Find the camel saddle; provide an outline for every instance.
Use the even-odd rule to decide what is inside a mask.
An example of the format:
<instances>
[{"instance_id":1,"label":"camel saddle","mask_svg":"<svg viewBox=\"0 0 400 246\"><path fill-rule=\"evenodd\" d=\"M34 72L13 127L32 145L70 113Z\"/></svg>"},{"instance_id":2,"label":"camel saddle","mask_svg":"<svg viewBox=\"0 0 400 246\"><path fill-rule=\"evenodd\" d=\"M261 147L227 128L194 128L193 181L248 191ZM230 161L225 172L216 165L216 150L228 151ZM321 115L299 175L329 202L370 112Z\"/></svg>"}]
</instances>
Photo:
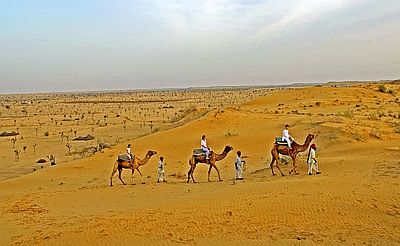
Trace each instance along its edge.
<instances>
[{"instance_id":1,"label":"camel saddle","mask_svg":"<svg viewBox=\"0 0 400 246\"><path fill-rule=\"evenodd\" d=\"M129 162L129 159L127 155L125 154L120 154L119 156L118 154L118 158L117 161L124 162ZM132 155L132 159L134 159L134 155Z\"/></svg>"},{"instance_id":2,"label":"camel saddle","mask_svg":"<svg viewBox=\"0 0 400 246\"><path fill-rule=\"evenodd\" d=\"M289 144L287 142L282 140L282 137L276 137L275 140L275 144L282 145L288 146L287 145Z\"/></svg>"},{"instance_id":3,"label":"camel saddle","mask_svg":"<svg viewBox=\"0 0 400 246\"><path fill-rule=\"evenodd\" d=\"M204 156L204 158L206 154L205 153L202 149L194 149L193 154L195 156Z\"/></svg>"}]
</instances>

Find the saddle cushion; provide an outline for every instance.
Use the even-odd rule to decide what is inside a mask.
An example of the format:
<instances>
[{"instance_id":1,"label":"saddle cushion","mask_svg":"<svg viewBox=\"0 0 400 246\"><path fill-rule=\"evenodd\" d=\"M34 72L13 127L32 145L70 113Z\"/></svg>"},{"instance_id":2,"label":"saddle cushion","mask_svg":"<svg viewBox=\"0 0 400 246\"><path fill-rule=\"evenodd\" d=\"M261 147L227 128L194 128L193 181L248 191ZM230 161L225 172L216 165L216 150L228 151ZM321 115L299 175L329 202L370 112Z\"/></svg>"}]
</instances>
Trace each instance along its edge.
<instances>
[{"instance_id":1,"label":"saddle cushion","mask_svg":"<svg viewBox=\"0 0 400 246\"><path fill-rule=\"evenodd\" d=\"M282 137L276 137L275 139L275 143L279 145L286 145L287 147L287 142L282 140Z\"/></svg>"},{"instance_id":2,"label":"saddle cushion","mask_svg":"<svg viewBox=\"0 0 400 246\"><path fill-rule=\"evenodd\" d=\"M125 154L120 154L119 156L118 154L118 159L116 160L121 161L128 162L129 160L128 156Z\"/></svg>"},{"instance_id":3,"label":"saddle cushion","mask_svg":"<svg viewBox=\"0 0 400 246\"><path fill-rule=\"evenodd\" d=\"M199 156L204 155L205 155L205 152L201 149L194 149L193 151L193 155Z\"/></svg>"}]
</instances>

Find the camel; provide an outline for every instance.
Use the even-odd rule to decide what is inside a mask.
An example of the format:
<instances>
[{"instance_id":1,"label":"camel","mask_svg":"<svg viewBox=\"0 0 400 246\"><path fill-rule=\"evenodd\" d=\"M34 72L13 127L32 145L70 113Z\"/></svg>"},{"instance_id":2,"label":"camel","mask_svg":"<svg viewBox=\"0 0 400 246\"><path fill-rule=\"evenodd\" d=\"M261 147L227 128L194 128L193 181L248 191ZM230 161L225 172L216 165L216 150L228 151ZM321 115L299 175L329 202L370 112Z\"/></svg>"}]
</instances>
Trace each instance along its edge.
<instances>
[{"instance_id":1,"label":"camel","mask_svg":"<svg viewBox=\"0 0 400 246\"><path fill-rule=\"evenodd\" d=\"M127 184L122 180L121 175L123 169L131 169L132 171L132 184L136 184L133 181L134 174L135 168L139 173L141 177L142 183L143 185L144 183L143 176L139 169L139 167L145 165L153 155L157 154L157 152L155 151L149 150L144 158L142 159L135 157L133 161L125 161L119 160L115 161L110 179L110 186L113 186L112 181L114 175L117 170L118 170L119 174L119 178L123 184L123 186Z\"/></svg>"},{"instance_id":2,"label":"camel","mask_svg":"<svg viewBox=\"0 0 400 246\"><path fill-rule=\"evenodd\" d=\"M205 159L205 155L192 155L192 156L189 160L189 165L191 166L188 172L188 178L187 183L189 183L191 177L193 181L193 183L197 183L196 182L193 176L193 173L196 167L197 162L198 163L205 163L210 165L208 173L208 180L210 183L210 175L212 167L214 167L218 173L219 181L223 181L222 180L220 176L220 173L215 163L225 158L229 152L234 149L230 146L226 146L224 150L221 154L217 154L212 151L211 151L209 155L209 159Z\"/></svg>"},{"instance_id":3,"label":"camel","mask_svg":"<svg viewBox=\"0 0 400 246\"><path fill-rule=\"evenodd\" d=\"M296 158L299 152L302 152L308 149L309 145L314 138L314 134L309 134L306 138L304 145L300 145L294 141L293 141L291 145L292 149L290 149L285 145L278 145L276 142L271 150L272 160L270 165L272 173L272 175L277 175L274 173L273 166L273 165L276 160L276 166L280 172L282 176L285 176L281 170L278 164L279 162L279 154L286 155L290 156L293 161L293 168L289 173L290 175L293 171L295 174L299 174L296 170Z\"/></svg>"}]
</instances>

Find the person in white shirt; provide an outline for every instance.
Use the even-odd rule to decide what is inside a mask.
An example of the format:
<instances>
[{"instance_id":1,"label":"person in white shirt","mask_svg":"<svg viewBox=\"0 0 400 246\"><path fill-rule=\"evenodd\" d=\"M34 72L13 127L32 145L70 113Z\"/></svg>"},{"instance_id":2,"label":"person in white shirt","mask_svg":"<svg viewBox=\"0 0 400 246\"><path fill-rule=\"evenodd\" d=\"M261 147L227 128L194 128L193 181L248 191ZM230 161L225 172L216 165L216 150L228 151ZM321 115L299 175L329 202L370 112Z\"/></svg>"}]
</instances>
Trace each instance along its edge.
<instances>
[{"instance_id":1,"label":"person in white shirt","mask_svg":"<svg viewBox=\"0 0 400 246\"><path fill-rule=\"evenodd\" d=\"M235 179L238 180L242 180L243 178L243 173L244 165L245 161L241 160L241 151L237 151L237 156L235 160Z\"/></svg>"},{"instance_id":2,"label":"person in white shirt","mask_svg":"<svg viewBox=\"0 0 400 246\"><path fill-rule=\"evenodd\" d=\"M285 128L282 133L282 141L286 141L288 145L289 149L291 149L291 143L293 139L292 138L289 134L289 125L287 124L286 123Z\"/></svg>"},{"instance_id":3,"label":"person in white shirt","mask_svg":"<svg viewBox=\"0 0 400 246\"><path fill-rule=\"evenodd\" d=\"M126 152L126 154L129 160L129 163L133 158L133 156L131 150L131 144L128 144Z\"/></svg>"},{"instance_id":4,"label":"person in white shirt","mask_svg":"<svg viewBox=\"0 0 400 246\"><path fill-rule=\"evenodd\" d=\"M207 136L203 135L201 141L201 148L205 153L206 155L206 159L209 159L210 148L207 145L206 137Z\"/></svg>"},{"instance_id":5,"label":"person in white shirt","mask_svg":"<svg viewBox=\"0 0 400 246\"><path fill-rule=\"evenodd\" d=\"M165 172L164 165L165 167L164 159L161 155L158 165L158 181L157 181L158 183L163 182L168 182L165 179Z\"/></svg>"},{"instance_id":6,"label":"person in white shirt","mask_svg":"<svg viewBox=\"0 0 400 246\"><path fill-rule=\"evenodd\" d=\"M308 166L308 174L311 175L312 175L312 170L314 169L316 172L316 174L321 174L318 167L318 163L316 159L316 151L317 147L316 144L312 144L310 147L310 148L307 160Z\"/></svg>"}]
</instances>

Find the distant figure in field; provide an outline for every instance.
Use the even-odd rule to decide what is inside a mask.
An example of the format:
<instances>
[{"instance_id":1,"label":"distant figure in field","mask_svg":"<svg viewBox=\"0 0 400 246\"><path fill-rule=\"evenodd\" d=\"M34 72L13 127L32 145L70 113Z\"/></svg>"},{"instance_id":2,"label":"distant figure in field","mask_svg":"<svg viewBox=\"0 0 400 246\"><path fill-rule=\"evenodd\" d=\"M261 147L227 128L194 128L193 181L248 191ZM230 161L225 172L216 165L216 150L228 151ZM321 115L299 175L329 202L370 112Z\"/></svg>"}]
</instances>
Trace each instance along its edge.
<instances>
[{"instance_id":1,"label":"distant figure in field","mask_svg":"<svg viewBox=\"0 0 400 246\"><path fill-rule=\"evenodd\" d=\"M282 133L282 141L286 141L288 145L289 149L291 149L291 144L293 140L294 139L290 136L289 131L289 125L287 124L286 123L285 128Z\"/></svg>"},{"instance_id":2,"label":"distant figure in field","mask_svg":"<svg viewBox=\"0 0 400 246\"><path fill-rule=\"evenodd\" d=\"M206 137L207 136L203 135L201 141L201 149L204 151L206 155L206 159L209 159L209 154L211 149L207 146L207 142Z\"/></svg>"},{"instance_id":3,"label":"distant figure in field","mask_svg":"<svg viewBox=\"0 0 400 246\"><path fill-rule=\"evenodd\" d=\"M126 152L126 154L129 160L130 163L133 158L133 155L131 151L131 144L128 144Z\"/></svg>"},{"instance_id":4,"label":"distant figure in field","mask_svg":"<svg viewBox=\"0 0 400 246\"><path fill-rule=\"evenodd\" d=\"M237 151L237 155L235 161L235 179L238 180L243 180L243 173L244 165L245 161L241 160L241 151Z\"/></svg>"},{"instance_id":5,"label":"distant figure in field","mask_svg":"<svg viewBox=\"0 0 400 246\"><path fill-rule=\"evenodd\" d=\"M308 165L308 174L311 175L312 175L312 170L314 169L316 172L316 174L321 174L318 167L318 163L316 159L316 152L317 148L316 144L311 144L310 149L308 155L307 161Z\"/></svg>"},{"instance_id":6,"label":"distant figure in field","mask_svg":"<svg viewBox=\"0 0 400 246\"><path fill-rule=\"evenodd\" d=\"M158 183L163 182L168 182L165 179L165 172L164 165L165 167L164 158L161 156L159 160L158 167L158 181L157 181Z\"/></svg>"}]
</instances>

